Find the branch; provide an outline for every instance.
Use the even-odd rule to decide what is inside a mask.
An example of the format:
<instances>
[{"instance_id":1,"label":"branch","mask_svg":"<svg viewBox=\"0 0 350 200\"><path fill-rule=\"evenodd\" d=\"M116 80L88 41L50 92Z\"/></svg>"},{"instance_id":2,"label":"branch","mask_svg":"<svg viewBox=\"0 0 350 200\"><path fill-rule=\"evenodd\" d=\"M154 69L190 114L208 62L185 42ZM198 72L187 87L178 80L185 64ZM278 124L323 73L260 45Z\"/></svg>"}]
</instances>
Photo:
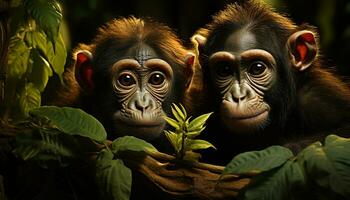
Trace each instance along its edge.
<instances>
[{"instance_id":1,"label":"branch","mask_svg":"<svg viewBox=\"0 0 350 200\"><path fill-rule=\"evenodd\" d=\"M159 152L124 152L122 157L127 166L142 173L148 180L154 184L164 192L178 198L185 197L195 197L201 199L229 199L237 196L239 191L251 181L247 178L241 178L235 175L222 175L224 167L202 163L188 163L176 160L175 157Z\"/></svg>"}]
</instances>

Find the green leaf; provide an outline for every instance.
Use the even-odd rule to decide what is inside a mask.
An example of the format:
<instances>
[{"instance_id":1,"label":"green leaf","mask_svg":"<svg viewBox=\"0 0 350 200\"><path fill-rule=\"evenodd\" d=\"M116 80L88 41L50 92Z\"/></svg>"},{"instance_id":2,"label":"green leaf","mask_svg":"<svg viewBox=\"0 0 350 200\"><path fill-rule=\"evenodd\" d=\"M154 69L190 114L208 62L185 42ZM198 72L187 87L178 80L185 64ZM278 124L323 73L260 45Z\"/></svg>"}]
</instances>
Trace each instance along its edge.
<instances>
[{"instance_id":1,"label":"green leaf","mask_svg":"<svg viewBox=\"0 0 350 200\"><path fill-rule=\"evenodd\" d=\"M287 161L280 167L272 170L268 172L263 173L252 180L252 184L247 187L244 196L244 200L257 200L255 199L264 200L270 200L293 199L299 199L297 198L293 198L297 193L299 188L305 187L305 178L302 170L298 164L292 161Z\"/></svg>"},{"instance_id":2,"label":"green leaf","mask_svg":"<svg viewBox=\"0 0 350 200\"><path fill-rule=\"evenodd\" d=\"M175 133L171 131L167 131L165 130L164 132L166 136L172 145L175 149L176 153L178 151L179 147L177 145L178 138L178 134Z\"/></svg>"},{"instance_id":3,"label":"green leaf","mask_svg":"<svg viewBox=\"0 0 350 200\"><path fill-rule=\"evenodd\" d=\"M60 34L57 38L55 47L50 43L47 44L47 48L46 53L47 59L49 62L55 73L57 74L61 81L62 84L63 82L63 77L62 77L64 70L65 62L66 64L67 53L65 45L61 35Z\"/></svg>"},{"instance_id":4,"label":"green leaf","mask_svg":"<svg viewBox=\"0 0 350 200\"><path fill-rule=\"evenodd\" d=\"M204 130L205 130L206 127L202 127L201 129L197 131L187 132L186 135L190 138L192 139L199 135L200 135L200 133Z\"/></svg>"},{"instance_id":5,"label":"green leaf","mask_svg":"<svg viewBox=\"0 0 350 200\"><path fill-rule=\"evenodd\" d=\"M41 105L41 95L39 89L36 88L33 83L27 83L20 93L19 102L20 109L23 116L28 116L30 110L37 108Z\"/></svg>"},{"instance_id":6,"label":"green leaf","mask_svg":"<svg viewBox=\"0 0 350 200\"><path fill-rule=\"evenodd\" d=\"M293 157L293 153L288 149L284 147L278 146L272 146L260 151L255 151L247 152L240 154L233 158L233 160L224 168L224 173L240 174L255 173L259 173L273 169L282 165L286 162Z\"/></svg>"},{"instance_id":7,"label":"green leaf","mask_svg":"<svg viewBox=\"0 0 350 200\"><path fill-rule=\"evenodd\" d=\"M166 116L163 116L163 117L166 122L177 130L181 129L180 128L180 126L177 121L173 119Z\"/></svg>"},{"instance_id":8,"label":"green leaf","mask_svg":"<svg viewBox=\"0 0 350 200\"><path fill-rule=\"evenodd\" d=\"M199 129L201 129L207 120L213 112L205 114L204 114L198 117L191 121L189 125L188 124L188 129L187 129L189 132L196 131Z\"/></svg>"},{"instance_id":9,"label":"green leaf","mask_svg":"<svg viewBox=\"0 0 350 200\"><path fill-rule=\"evenodd\" d=\"M118 159L113 159L114 157L113 153L105 149L101 151L98 155L96 167L96 178L100 193L100 199L107 199L114 200L112 199L125 200L130 200L131 188L132 174L130 169L125 166L122 160Z\"/></svg>"},{"instance_id":10,"label":"green leaf","mask_svg":"<svg viewBox=\"0 0 350 200\"><path fill-rule=\"evenodd\" d=\"M349 192L350 184L350 139L348 139L333 135L331 135L326 138L324 148L320 142L316 142L305 149L298 155L298 160L305 168L306 173L314 180L317 185L325 190L330 190L345 197L350 196L350 190Z\"/></svg>"},{"instance_id":11,"label":"green leaf","mask_svg":"<svg viewBox=\"0 0 350 200\"><path fill-rule=\"evenodd\" d=\"M172 109L173 116L174 115L179 122L183 122L185 121L187 116L185 116L185 115L176 104L173 103L172 105L174 106L170 109Z\"/></svg>"},{"instance_id":12,"label":"green leaf","mask_svg":"<svg viewBox=\"0 0 350 200\"><path fill-rule=\"evenodd\" d=\"M200 139L194 140L190 139L186 139L185 142L185 146L186 144L185 150L193 150L206 149L211 147L215 149L217 149L212 144L207 141L203 140L198 140Z\"/></svg>"},{"instance_id":13,"label":"green leaf","mask_svg":"<svg viewBox=\"0 0 350 200\"><path fill-rule=\"evenodd\" d=\"M106 140L107 134L102 124L96 119L92 116L79 109L67 107L45 106L35 109L30 112L31 115L43 118L48 118L58 129L67 134L74 135L78 135L90 138L96 141L102 142Z\"/></svg>"},{"instance_id":14,"label":"green leaf","mask_svg":"<svg viewBox=\"0 0 350 200\"><path fill-rule=\"evenodd\" d=\"M184 120L176 110L172 107L171 106L172 113L176 119L179 123L182 123Z\"/></svg>"},{"instance_id":15,"label":"green leaf","mask_svg":"<svg viewBox=\"0 0 350 200\"><path fill-rule=\"evenodd\" d=\"M142 151L157 151L157 150L154 146L147 142L141 139L131 136L123 136L125 137L120 137L113 141L111 148L112 152L117 155L119 152L128 151L137 151L135 152Z\"/></svg>"},{"instance_id":16,"label":"green leaf","mask_svg":"<svg viewBox=\"0 0 350 200\"><path fill-rule=\"evenodd\" d=\"M49 64L39 53L36 49L32 49L31 54L31 58L30 58L32 61L33 62L31 71L29 75L28 76L28 80L34 84L39 90L41 92L43 92L48 82L50 76L54 75L53 74Z\"/></svg>"},{"instance_id":17,"label":"green leaf","mask_svg":"<svg viewBox=\"0 0 350 200\"><path fill-rule=\"evenodd\" d=\"M182 104L181 103L179 104L183 113L185 117L185 120L187 118L187 114L186 110Z\"/></svg>"},{"instance_id":18,"label":"green leaf","mask_svg":"<svg viewBox=\"0 0 350 200\"><path fill-rule=\"evenodd\" d=\"M56 37L58 36L59 28L62 18L62 11L59 4L54 0L24 0L24 4L27 11L30 16L34 19L41 29L43 29L46 34L47 35L49 40L54 44L55 44Z\"/></svg>"},{"instance_id":19,"label":"green leaf","mask_svg":"<svg viewBox=\"0 0 350 200\"><path fill-rule=\"evenodd\" d=\"M192 151L186 151L184 156L183 159L187 161L195 162L199 162L198 161L201 156L200 154Z\"/></svg>"},{"instance_id":20,"label":"green leaf","mask_svg":"<svg viewBox=\"0 0 350 200\"><path fill-rule=\"evenodd\" d=\"M27 70L29 57L30 53L30 49L26 46L23 40L17 35L16 35L12 37L11 37L9 45L8 64L8 74L9 78L13 77L11 78L21 79L24 74L25 74Z\"/></svg>"},{"instance_id":21,"label":"green leaf","mask_svg":"<svg viewBox=\"0 0 350 200\"><path fill-rule=\"evenodd\" d=\"M48 42L43 32L37 31L27 31L25 37L25 41L29 47L31 47L39 49L41 54L45 59L45 60L49 61L50 65L58 76L63 82L62 75L63 73L67 55L67 53L64 42L60 33L56 40L56 44L55 48L49 41Z\"/></svg>"},{"instance_id":22,"label":"green leaf","mask_svg":"<svg viewBox=\"0 0 350 200\"><path fill-rule=\"evenodd\" d=\"M28 47L30 47L38 49L43 53L46 54L47 50L48 40L47 42L46 36L43 32L35 30L30 30L25 33L24 41L25 41Z\"/></svg>"}]
</instances>

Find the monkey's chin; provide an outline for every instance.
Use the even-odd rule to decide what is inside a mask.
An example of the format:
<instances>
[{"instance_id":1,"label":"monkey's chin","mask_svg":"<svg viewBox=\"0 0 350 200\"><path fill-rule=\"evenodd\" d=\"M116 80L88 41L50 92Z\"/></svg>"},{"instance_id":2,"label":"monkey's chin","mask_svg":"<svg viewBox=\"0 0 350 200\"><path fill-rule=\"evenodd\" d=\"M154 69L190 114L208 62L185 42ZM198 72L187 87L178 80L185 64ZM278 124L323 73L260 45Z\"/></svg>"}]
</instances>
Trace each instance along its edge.
<instances>
[{"instance_id":1,"label":"monkey's chin","mask_svg":"<svg viewBox=\"0 0 350 200\"><path fill-rule=\"evenodd\" d=\"M264 110L262 111L256 113L256 114L249 116L242 117L238 117L228 116L222 115L222 119L221 119L224 125L230 132L230 133L239 134L247 134L254 133L260 131L266 127L268 123L269 112L268 110Z\"/></svg>"},{"instance_id":2,"label":"monkey's chin","mask_svg":"<svg viewBox=\"0 0 350 200\"><path fill-rule=\"evenodd\" d=\"M164 120L162 119L156 119L152 120L148 119L146 120L140 119L136 120L128 118L122 117L116 117L114 123L114 128L117 132L115 134L119 136L124 136L128 135L132 136L149 141L151 141L159 137L162 133L166 125Z\"/></svg>"}]
</instances>

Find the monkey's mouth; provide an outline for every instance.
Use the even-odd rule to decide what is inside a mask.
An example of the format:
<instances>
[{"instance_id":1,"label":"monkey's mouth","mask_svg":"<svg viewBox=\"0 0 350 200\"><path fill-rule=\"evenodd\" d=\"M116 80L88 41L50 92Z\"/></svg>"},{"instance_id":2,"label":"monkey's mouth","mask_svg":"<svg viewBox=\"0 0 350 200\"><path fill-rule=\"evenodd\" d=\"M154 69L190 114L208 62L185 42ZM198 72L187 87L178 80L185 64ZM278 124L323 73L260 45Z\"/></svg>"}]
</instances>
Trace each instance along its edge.
<instances>
[{"instance_id":1,"label":"monkey's mouth","mask_svg":"<svg viewBox=\"0 0 350 200\"><path fill-rule=\"evenodd\" d=\"M243 109L237 106L233 106L229 103L224 102L221 108L221 119L226 128L233 132L241 133L245 133L254 132L259 129L264 127L268 123L269 111L269 107L260 107L260 109L254 110L249 110Z\"/></svg>"},{"instance_id":2,"label":"monkey's mouth","mask_svg":"<svg viewBox=\"0 0 350 200\"><path fill-rule=\"evenodd\" d=\"M122 124L126 126L135 127L155 127L160 126L164 123L162 119L160 118L152 118L154 119L148 118L144 118L138 117L140 118L134 118L122 116L117 116L116 115L115 120L118 124Z\"/></svg>"}]
</instances>

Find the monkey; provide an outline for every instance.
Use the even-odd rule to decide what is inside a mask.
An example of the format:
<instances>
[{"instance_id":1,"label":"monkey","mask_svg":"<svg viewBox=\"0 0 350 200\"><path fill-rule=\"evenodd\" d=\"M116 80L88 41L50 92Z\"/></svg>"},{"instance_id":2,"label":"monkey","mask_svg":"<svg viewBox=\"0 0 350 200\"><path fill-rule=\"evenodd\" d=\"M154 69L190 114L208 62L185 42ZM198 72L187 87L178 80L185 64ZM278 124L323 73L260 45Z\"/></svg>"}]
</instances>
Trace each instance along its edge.
<instances>
[{"instance_id":1,"label":"monkey","mask_svg":"<svg viewBox=\"0 0 350 200\"><path fill-rule=\"evenodd\" d=\"M161 136L166 124L162 116L170 113L170 107L172 103L180 103L184 101L186 91L192 80L193 70L194 54L185 48L182 42L170 28L149 18L141 19L133 17L114 19L99 29L97 34L90 44L81 44L74 50L74 64L72 69L67 70L65 77L67 83L65 87L66 91L60 91L57 104L61 104L60 101L66 104L81 108L101 121L107 130L109 138L114 138L126 135L131 135L149 141L155 140Z\"/></svg>"},{"instance_id":2,"label":"monkey","mask_svg":"<svg viewBox=\"0 0 350 200\"><path fill-rule=\"evenodd\" d=\"M225 164L237 154L247 151L260 150L271 145L283 145L290 148L295 154L316 140L322 140L326 134L344 134L348 130L350 117L350 91L347 85L325 65L319 52L319 37L315 27L307 24L297 25L289 18L276 12L267 5L253 0L248 0L231 4L214 16L212 20L203 28L199 29L191 39L197 48L199 63L196 70L202 78L193 85L201 89L196 91L201 94L205 100L198 112L214 111L208 126L208 137L219 149L211 156L215 162Z\"/></svg>"}]
</instances>

